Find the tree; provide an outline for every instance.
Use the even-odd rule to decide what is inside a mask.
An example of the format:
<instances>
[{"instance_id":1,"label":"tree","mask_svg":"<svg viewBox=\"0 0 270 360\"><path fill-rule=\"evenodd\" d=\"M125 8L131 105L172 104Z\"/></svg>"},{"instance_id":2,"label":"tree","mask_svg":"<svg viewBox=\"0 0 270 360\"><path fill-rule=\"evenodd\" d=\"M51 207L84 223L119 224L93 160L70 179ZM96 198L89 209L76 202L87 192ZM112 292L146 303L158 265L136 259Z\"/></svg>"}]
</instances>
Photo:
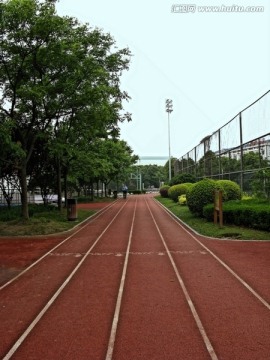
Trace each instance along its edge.
<instances>
[{"instance_id":1,"label":"tree","mask_svg":"<svg viewBox=\"0 0 270 360\"><path fill-rule=\"evenodd\" d=\"M133 173L137 173L137 169L138 169L141 175L144 188L145 189L152 188L150 187L159 188L161 183L164 182L167 177L167 173L165 173L165 171L164 166L160 166L155 164L150 164L148 165L142 165L135 167L137 168L133 170Z\"/></svg>"},{"instance_id":2,"label":"tree","mask_svg":"<svg viewBox=\"0 0 270 360\"><path fill-rule=\"evenodd\" d=\"M176 175L171 179L170 183L171 187L173 185L185 183L195 183L196 181L196 179L194 175L187 173L181 173Z\"/></svg>"},{"instance_id":3,"label":"tree","mask_svg":"<svg viewBox=\"0 0 270 360\"><path fill-rule=\"evenodd\" d=\"M77 173L76 177L80 183L81 187L92 187L93 183L101 181L105 186L105 194L106 196L107 187L111 181L122 182L126 180L129 176L131 166L138 160L138 156L134 155L132 150L124 140L113 139L97 139L92 143L88 144L87 151L86 149L79 154L80 158L73 161L71 165L71 169L70 173L73 175Z\"/></svg>"},{"instance_id":4,"label":"tree","mask_svg":"<svg viewBox=\"0 0 270 360\"><path fill-rule=\"evenodd\" d=\"M256 152L251 151L244 154L243 155L243 164L244 170L253 170L263 168L268 166L268 162L265 158L264 160L262 156L260 153L256 153Z\"/></svg>"},{"instance_id":5,"label":"tree","mask_svg":"<svg viewBox=\"0 0 270 360\"><path fill-rule=\"evenodd\" d=\"M66 123L70 133L76 129L81 129L81 137L84 138L83 130L88 131L87 142L91 132L91 139L102 136L109 131L116 136L119 132L118 121L130 120L130 114L120 115L123 99L128 99L127 93L120 90L120 78L122 71L128 69L130 53L128 49L113 51L114 41L109 34L103 34L99 29L91 30L85 25L80 25L76 19L67 17L60 17L56 14L55 7L56 0L46 0L42 2L35 0L9 0L0 4L1 21L0 90L0 127L4 127L7 121L11 126L11 137L13 144L17 144L20 152L16 159L18 175L21 188L22 216L28 219L27 192L27 167L31 159L36 143L45 133L53 128L55 132L55 152L58 158L58 177L61 176L61 152L58 153L58 136L62 129L62 123Z\"/></svg>"},{"instance_id":6,"label":"tree","mask_svg":"<svg viewBox=\"0 0 270 360\"><path fill-rule=\"evenodd\" d=\"M252 188L252 189L255 195L260 198L267 198L268 202L270 199L270 169L262 169L264 170L259 170L253 177L252 184L251 182Z\"/></svg>"}]
</instances>

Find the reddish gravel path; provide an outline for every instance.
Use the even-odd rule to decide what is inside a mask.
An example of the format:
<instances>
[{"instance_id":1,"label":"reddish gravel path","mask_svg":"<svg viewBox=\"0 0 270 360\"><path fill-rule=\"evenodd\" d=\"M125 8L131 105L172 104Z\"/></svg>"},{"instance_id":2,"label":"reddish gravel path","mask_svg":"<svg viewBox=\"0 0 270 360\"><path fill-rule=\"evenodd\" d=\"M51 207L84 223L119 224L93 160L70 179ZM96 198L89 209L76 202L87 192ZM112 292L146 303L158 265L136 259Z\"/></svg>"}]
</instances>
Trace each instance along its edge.
<instances>
[{"instance_id":1,"label":"reddish gravel path","mask_svg":"<svg viewBox=\"0 0 270 360\"><path fill-rule=\"evenodd\" d=\"M202 360L206 359L243 360L270 360L270 267L270 242L248 242L224 241L204 238L187 231L161 208L149 195L141 196L130 196L127 201L121 199L111 204L77 230L64 241L67 236L49 237L45 239L1 240L0 258L2 269L15 268L14 275L58 244L64 242L19 278L0 290L0 357L4 359L70 359L161 360L165 359Z\"/></svg>"}]
</instances>

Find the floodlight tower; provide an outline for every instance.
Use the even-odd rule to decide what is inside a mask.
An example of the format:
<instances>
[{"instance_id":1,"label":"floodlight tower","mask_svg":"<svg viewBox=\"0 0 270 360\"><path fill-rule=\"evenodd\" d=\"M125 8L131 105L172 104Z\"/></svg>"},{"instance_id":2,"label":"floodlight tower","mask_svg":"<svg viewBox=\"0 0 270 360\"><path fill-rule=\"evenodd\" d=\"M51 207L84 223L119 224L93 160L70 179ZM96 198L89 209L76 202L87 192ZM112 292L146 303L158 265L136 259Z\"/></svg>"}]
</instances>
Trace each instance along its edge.
<instances>
[{"instance_id":1,"label":"floodlight tower","mask_svg":"<svg viewBox=\"0 0 270 360\"><path fill-rule=\"evenodd\" d=\"M170 114L173 110L173 106L172 101L171 99L166 99L165 103L166 105L166 111L168 114L168 137L169 155L169 182L171 179L171 154L170 137Z\"/></svg>"}]
</instances>

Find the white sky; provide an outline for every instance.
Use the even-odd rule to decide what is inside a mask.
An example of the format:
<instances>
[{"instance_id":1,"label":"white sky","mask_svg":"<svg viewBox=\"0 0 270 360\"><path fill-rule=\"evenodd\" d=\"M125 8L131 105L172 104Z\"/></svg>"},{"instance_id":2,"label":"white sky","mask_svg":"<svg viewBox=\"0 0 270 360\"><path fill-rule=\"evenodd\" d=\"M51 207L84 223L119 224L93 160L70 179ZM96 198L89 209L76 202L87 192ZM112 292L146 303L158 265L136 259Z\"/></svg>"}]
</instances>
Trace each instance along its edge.
<instances>
[{"instance_id":1,"label":"white sky","mask_svg":"<svg viewBox=\"0 0 270 360\"><path fill-rule=\"evenodd\" d=\"M178 158L193 148L205 137L226 123L244 108L270 89L270 0L238 0L234 1L222 0L186 0L177 2L172 0L138 0L134 1L122 0L60 0L57 4L58 14L77 17L82 23L88 22L91 27L101 28L106 33L110 33L115 40L118 48L128 47L133 55L129 71L122 76L122 89L128 92L132 99L124 104L125 110L132 113L132 122L121 125L121 136L132 148L135 154L142 156L168 156L168 118L165 109L165 98L173 99L173 111L170 117L170 129L171 155ZM235 6L264 6L263 12L200 12L198 6ZM195 4L197 11L188 13L172 12L172 5ZM141 164L152 163L163 165L165 161L152 161L141 161ZM176 5L175 10L181 9Z\"/></svg>"}]
</instances>

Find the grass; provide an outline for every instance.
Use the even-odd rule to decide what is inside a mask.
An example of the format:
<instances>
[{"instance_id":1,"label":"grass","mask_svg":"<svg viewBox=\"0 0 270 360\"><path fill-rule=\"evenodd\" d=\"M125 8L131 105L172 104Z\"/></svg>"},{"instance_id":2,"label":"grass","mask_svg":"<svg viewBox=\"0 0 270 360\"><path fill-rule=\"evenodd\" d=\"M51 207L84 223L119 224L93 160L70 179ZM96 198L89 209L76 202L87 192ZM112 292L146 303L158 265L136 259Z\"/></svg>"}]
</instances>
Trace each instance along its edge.
<instances>
[{"instance_id":1,"label":"grass","mask_svg":"<svg viewBox=\"0 0 270 360\"><path fill-rule=\"evenodd\" d=\"M61 213L53 206L34 205L29 207L30 219L26 221L20 218L20 207L14 207L9 210L5 208L0 210L0 236L26 236L45 235L63 232L69 230L82 221L94 213L96 211L90 210L77 209L77 215L78 217L76 221L68 221L67 216L67 210L63 209Z\"/></svg>"},{"instance_id":2,"label":"grass","mask_svg":"<svg viewBox=\"0 0 270 360\"><path fill-rule=\"evenodd\" d=\"M270 240L270 233L265 231L261 231L249 228L242 227L231 225L225 225L222 227L211 222L206 221L205 219L194 216L189 210L188 206L182 206L170 199L157 196L156 199L180 219L200 234L211 237L222 238L238 239L247 240Z\"/></svg>"}]
</instances>

